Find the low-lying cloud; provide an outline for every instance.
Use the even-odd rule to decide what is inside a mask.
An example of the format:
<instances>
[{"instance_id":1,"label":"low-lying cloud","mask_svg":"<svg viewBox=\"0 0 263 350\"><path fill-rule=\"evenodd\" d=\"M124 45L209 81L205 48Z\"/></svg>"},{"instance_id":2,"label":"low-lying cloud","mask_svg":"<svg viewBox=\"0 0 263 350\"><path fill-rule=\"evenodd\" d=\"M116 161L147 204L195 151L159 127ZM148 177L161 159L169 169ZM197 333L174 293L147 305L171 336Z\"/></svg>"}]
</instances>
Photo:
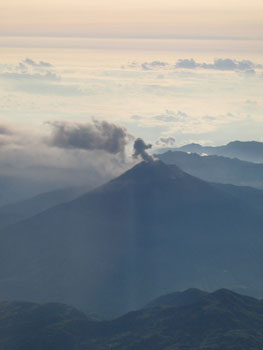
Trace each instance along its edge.
<instances>
[{"instance_id":1,"label":"low-lying cloud","mask_svg":"<svg viewBox=\"0 0 263 350\"><path fill-rule=\"evenodd\" d=\"M216 58L213 63L201 63L197 62L192 58L190 59L179 59L176 64L175 68L194 69L198 68L225 71L244 71L253 70L259 68L263 68L262 64L256 64L253 62L249 60L242 60L240 61L235 59L225 58Z\"/></svg>"},{"instance_id":2,"label":"low-lying cloud","mask_svg":"<svg viewBox=\"0 0 263 350\"><path fill-rule=\"evenodd\" d=\"M33 67L52 67L52 64L49 63L44 61L35 62L35 61L29 58L25 58L27 59L23 60L23 63L29 65Z\"/></svg>"},{"instance_id":3,"label":"low-lying cloud","mask_svg":"<svg viewBox=\"0 0 263 350\"><path fill-rule=\"evenodd\" d=\"M123 65L122 68L124 69L128 68L137 69L141 69L145 71L157 70L161 70L163 69L167 70L182 69L201 69L221 71L231 71L252 72L258 69L262 69L263 65L255 63L249 60L240 60L229 58L215 58L212 63L206 62L198 62L192 58L188 58L184 59L178 59L176 63L172 64L167 62L162 61L142 62L144 63L133 62L127 66Z\"/></svg>"},{"instance_id":4,"label":"low-lying cloud","mask_svg":"<svg viewBox=\"0 0 263 350\"><path fill-rule=\"evenodd\" d=\"M161 61L153 61L151 62L145 62L141 64L141 68L144 70L149 70L163 68L169 65L168 64L168 63Z\"/></svg>"},{"instance_id":5,"label":"low-lying cloud","mask_svg":"<svg viewBox=\"0 0 263 350\"><path fill-rule=\"evenodd\" d=\"M19 73L15 72L3 72L5 73L0 73L0 77L4 79L19 80L31 80L35 81L36 80L58 81L61 79L60 78L57 74L52 72L38 73L31 73L23 72Z\"/></svg>"},{"instance_id":6,"label":"low-lying cloud","mask_svg":"<svg viewBox=\"0 0 263 350\"><path fill-rule=\"evenodd\" d=\"M52 64L44 61L35 62L35 61L29 58L27 58L15 65L2 65L0 71L0 78L14 80L18 81L21 80L30 80L34 81L39 80L55 81L59 81L61 78L53 68Z\"/></svg>"}]
</instances>

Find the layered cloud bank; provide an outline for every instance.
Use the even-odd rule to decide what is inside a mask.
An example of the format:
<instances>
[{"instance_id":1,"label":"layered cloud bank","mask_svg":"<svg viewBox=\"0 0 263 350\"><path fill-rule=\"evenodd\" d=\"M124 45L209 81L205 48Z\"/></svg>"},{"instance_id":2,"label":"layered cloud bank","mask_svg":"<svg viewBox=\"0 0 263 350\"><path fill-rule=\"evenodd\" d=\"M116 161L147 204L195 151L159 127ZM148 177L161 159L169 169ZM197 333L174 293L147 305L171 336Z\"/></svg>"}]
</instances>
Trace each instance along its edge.
<instances>
[{"instance_id":1,"label":"layered cloud bank","mask_svg":"<svg viewBox=\"0 0 263 350\"><path fill-rule=\"evenodd\" d=\"M241 60L229 58L215 58L213 62L199 62L192 58L183 58L177 60L174 64L169 62L161 61L157 61L145 62L141 63L134 61L127 65L123 65L122 68L124 69L128 68L133 69L141 69L146 71L155 70L176 70L181 69L194 70L199 69L204 70L227 71L243 72L250 71L254 71L263 69L263 65L261 64L255 63L250 60Z\"/></svg>"},{"instance_id":2,"label":"layered cloud bank","mask_svg":"<svg viewBox=\"0 0 263 350\"><path fill-rule=\"evenodd\" d=\"M5 79L36 80L42 80L59 81L60 77L55 71L50 63L42 61L37 62L29 58L26 58L20 62L16 65L4 64L0 65L0 78Z\"/></svg>"},{"instance_id":3,"label":"layered cloud bank","mask_svg":"<svg viewBox=\"0 0 263 350\"><path fill-rule=\"evenodd\" d=\"M192 58L190 59L179 59L174 67L177 68L194 69L198 68L215 70L224 71L245 71L253 69L262 69L263 65L259 64L257 64L249 60L242 60L240 61L235 59L225 58L220 58L214 59L214 63L201 63L197 62Z\"/></svg>"},{"instance_id":4,"label":"layered cloud bank","mask_svg":"<svg viewBox=\"0 0 263 350\"><path fill-rule=\"evenodd\" d=\"M194 142L223 144L233 139L252 139L261 140L260 127L262 123L263 104L260 94L263 78L263 70L259 56L245 58L224 56L215 59L207 58L179 52L171 51L167 57L160 53L144 52L133 56L132 52L104 52L102 57L101 52L82 52L72 60L72 53L66 50L57 57L57 52L41 50L39 54L15 57L7 64L3 59L0 63L0 114L2 119L12 123L42 129L45 122L49 120L49 146L54 146L54 152L69 152L91 150L98 152L107 150L108 156L121 155L129 139L129 133L158 146L172 146L176 141L177 145ZM0 143L13 139L8 135L2 135ZM88 143L82 141L86 135L93 136ZM112 127L109 124L122 125L120 129Z\"/></svg>"}]
</instances>

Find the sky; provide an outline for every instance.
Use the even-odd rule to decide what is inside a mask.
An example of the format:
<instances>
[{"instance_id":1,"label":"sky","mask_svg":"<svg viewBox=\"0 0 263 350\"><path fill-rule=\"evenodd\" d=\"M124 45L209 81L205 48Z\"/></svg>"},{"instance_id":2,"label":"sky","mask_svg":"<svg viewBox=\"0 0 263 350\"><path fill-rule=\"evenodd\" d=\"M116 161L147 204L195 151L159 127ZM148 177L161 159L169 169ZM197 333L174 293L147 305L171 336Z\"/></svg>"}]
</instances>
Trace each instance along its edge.
<instances>
[{"instance_id":1,"label":"sky","mask_svg":"<svg viewBox=\"0 0 263 350\"><path fill-rule=\"evenodd\" d=\"M209 145L220 145L235 140L252 140L263 141L263 87L263 2L258 0L200 1L150 1L146 0L120 1L55 0L51 1L11 0L0 5L0 174L56 178L61 185L76 184L78 178L85 182L85 178L95 177L104 179L115 176L133 164L132 145L135 138L140 137L153 145L153 150L162 147L174 147L193 142ZM77 171L79 177L66 176L65 168L71 174Z\"/></svg>"},{"instance_id":2,"label":"sky","mask_svg":"<svg viewBox=\"0 0 263 350\"><path fill-rule=\"evenodd\" d=\"M72 36L115 37L188 37L233 37L257 39L262 38L263 28L262 16L263 10L262 1L258 0L223 0L219 1L195 0L180 1L168 0L159 1L139 0L114 0L110 1L106 0L66 0L43 1L37 0L11 0L1 5L1 13L0 30L3 35L27 35Z\"/></svg>"}]
</instances>

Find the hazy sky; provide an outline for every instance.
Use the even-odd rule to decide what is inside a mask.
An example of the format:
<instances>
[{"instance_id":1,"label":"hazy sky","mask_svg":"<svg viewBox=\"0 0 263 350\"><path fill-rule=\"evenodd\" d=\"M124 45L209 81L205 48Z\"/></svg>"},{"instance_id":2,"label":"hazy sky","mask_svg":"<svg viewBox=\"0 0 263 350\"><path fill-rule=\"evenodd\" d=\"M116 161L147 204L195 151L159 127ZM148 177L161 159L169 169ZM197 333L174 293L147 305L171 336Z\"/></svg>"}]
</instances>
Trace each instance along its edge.
<instances>
[{"instance_id":1,"label":"hazy sky","mask_svg":"<svg viewBox=\"0 0 263 350\"><path fill-rule=\"evenodd\" d=\"M146 36L155 37L194 37L198 36L209 37L231 37L262 38L263 28L263 2L259 0L223 0L219 1L195 0L180 1L170 0L155 1L151 0L88 0L49 0L45 1L39 0L10 0L2 3L0 10L0 29L1 35L59 35L72 36L76 35L93 36L135 36L142 37Z\"/></svg>"},{"instance_id":2,"label":"hazy sky","mask_svg":"<svg viewBox=\"0 0 263 350\"><path fill-rule=\"evenodd\" d=\"M8 0L0 6L0 174L55 178L61 183L64 174L69 174L64 180L64 184L83 178L113 176L130 166L133 138L140 137L153 144L153 148L180 145L192 142L214 145L224 144L233 140L263 140L263 2L258 0L184 1L164 0L160 1L136 0L88 0ZM117 153L104 151L101 147L109 142L102 142L100 133L104 134L105 121L115 125L122 136L122 128L126 128L127 141L119 140L126 150ZM92 149L79 148L75 136L79 136L86 146L91 140ZM49 142L55 127L58 132L56 142ZM115 129L112 125L107 128L114 137ZM100 146L98 152L93 150L98 140ZM70 141L70 145L65 145L65 139ZM76 170L79 175L73 178Z\"/></svg>"}]
</instances>

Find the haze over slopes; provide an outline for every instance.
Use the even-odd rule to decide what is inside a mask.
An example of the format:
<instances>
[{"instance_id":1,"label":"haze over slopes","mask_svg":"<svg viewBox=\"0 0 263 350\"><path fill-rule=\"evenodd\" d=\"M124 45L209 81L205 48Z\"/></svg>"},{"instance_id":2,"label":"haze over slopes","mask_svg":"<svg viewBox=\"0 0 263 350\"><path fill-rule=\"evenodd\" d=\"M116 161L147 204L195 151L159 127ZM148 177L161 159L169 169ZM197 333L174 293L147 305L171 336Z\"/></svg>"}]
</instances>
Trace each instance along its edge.
<instances>
[{"instance_id":1,"label":"haze over slopes","mask_svg":"<svg viewBox=\"0 0 263 350\"><path fill-rule=\"evenodd\" d=\"M198 36L207 37L236 37L257 38L262 37L263 27L262 17L263 7L262 2L258 0L253 0L249 2L245 0L235 0L215 2L204 0L199 1L191 0L185 3L177 1L165 0L161 2L145 0L126 1L114 0L110 2L106 0L93 1L73 0L64 1L60 0L42 2L40 1L26 0L22 2L18 0L13 1L1 5L1 24L0 28L2 35L31 35L86 36L123 37L127 36L144 37L178 37L182 36L194 37Z\"/></svg>"}]
</instances>

